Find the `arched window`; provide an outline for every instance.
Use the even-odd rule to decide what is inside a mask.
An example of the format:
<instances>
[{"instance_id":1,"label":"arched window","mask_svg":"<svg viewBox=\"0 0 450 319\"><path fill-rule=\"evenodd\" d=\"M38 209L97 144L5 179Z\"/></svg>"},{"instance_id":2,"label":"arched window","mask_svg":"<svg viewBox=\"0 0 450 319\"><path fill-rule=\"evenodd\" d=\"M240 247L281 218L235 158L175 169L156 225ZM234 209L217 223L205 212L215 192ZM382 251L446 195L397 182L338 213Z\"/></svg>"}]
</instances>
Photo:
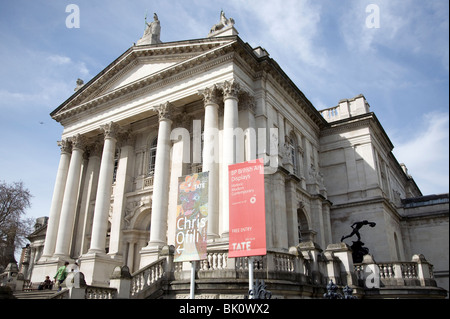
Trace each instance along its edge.
<instances>
[{"instance_id":1,"label":"arched window","mask_svg":"<svg viewBox=\"0 0 450 319\"><path fill-rule=\"evenodd\" d=\"M305 213L300 207L297 211L297 215L298 231L299 242L306 241L308 241L309 229L309 227L307 219Z\"/></svg>"},{"instance_id":2,"label":"arched window","mask_svg":"<svg viewBox=\"0 0 450 319\"><path fill-rule=\"evenodd\" d=\"M150 146L149 152L148 171L148 176L153 176L155 171L156 154L157 150L157 137L155 137Z\"/></svg>"}]
</instances>

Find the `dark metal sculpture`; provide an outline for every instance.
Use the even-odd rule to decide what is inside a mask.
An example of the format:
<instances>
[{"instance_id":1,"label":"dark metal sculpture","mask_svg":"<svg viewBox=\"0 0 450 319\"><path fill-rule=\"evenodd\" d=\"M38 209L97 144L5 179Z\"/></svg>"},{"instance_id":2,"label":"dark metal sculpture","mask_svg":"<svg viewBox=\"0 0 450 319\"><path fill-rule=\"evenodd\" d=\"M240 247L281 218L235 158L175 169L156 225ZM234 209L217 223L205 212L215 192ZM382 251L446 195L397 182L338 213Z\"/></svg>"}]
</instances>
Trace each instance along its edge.
<instances>
[{"instance_id":1,"label":"dark metal sculpture","mask_svg":"<svg viewBox=\"0 0 450 319\"><path fill-rule=\"evenodd\" d=\"M349 235L341 237L341 242L345 239L353 236L355 234L360 242L361 238L359 231L364 225L368 225L371 227L375 227L376 223L374 222L368 222L367 220L363 220L363 221L353 223L351 226L353 229L351 233Z\"/></svg>"},{"instance_id":2,"label":"dark metal sculpture","mask_svg":"<svg viewBox=\"0 0 450 319\"><path fill-rule=\"evenodd\" d=\"M331 279L330 281L326 286L327 292L322 296L326 299L342 299L342 295L338 292L338 287L336 284L335 285Z\"/></svg>"},{"instance_id":3,"label":"dark metal sculpture","mask_svg":"<svg viewBox=\"0 0 450 319\"><path fill-rule=\"evenodd\" d=\"M326 299L357 299L357 297L352 295L353 293L353 289L347 285L343 288L344 296L338 292L338 287L331 279L330 281L326 287L327 291L323 296Z\"/></svg>"},{"instance_id":4,"label":"dark metal sculpture","mask_svg":"<svg viewBox=\"0 0 450 319\"><path fill-rule=\"evenodd\" d=\"M272 293L271 292L266 290L266 286L264 280L260 282L257 278L253 289L249 290L248 296L246 296L246 299L271 299L272 295Z\"/></svg>"},{"instance_id":5,"label":"dark metal sculpture","mask_svg":"<svg viewBox=\"0 0 450 319\"><path fill-rule=\"evenodd\" d=\"M357 297L355 296L353 296L353 289L347 285L343 288L344 295L344 299L357 299Z\"/></svg>"},{"instance_id":6,"label":"dark metal sculpture","mask_svg":"<svg viewBox=\"0 0 450 319\"><path fill-rule=\"evenodd\" d=\"M353 243L351 247L352 251L353 262L356 263L361 263L363 259L363 256L369 253L369 248L365 247L363 242L361 242L361 236L359 232L359 231L364 225L368 225L371 227L375 227L376 223L374 222L370 222L366 220L361 221L353 223L351 226L353 229L351 233L349 235L341 237L341 242L345 239L353 236L356 235L358 240L357 241L353 241Z\"/></svg>"}]
</instances>

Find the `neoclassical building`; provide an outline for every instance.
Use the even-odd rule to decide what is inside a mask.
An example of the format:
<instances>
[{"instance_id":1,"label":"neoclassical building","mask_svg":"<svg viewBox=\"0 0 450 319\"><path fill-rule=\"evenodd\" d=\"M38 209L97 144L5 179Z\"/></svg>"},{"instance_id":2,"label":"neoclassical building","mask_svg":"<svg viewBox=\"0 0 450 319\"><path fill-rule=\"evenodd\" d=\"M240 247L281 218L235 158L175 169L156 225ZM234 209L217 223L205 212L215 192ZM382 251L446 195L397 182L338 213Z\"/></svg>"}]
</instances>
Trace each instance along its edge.
<instances>
[{"instance_id":1,"label":"neoclassical building","mask_svg":"<svg viewBox=\"0 0 450 319\"><path fill-rule=\"evenodd\" d=\"M129 295L135 298L183 298L189 294L190 263L173 263L171 247L174 243L178 181L180 176L203 171L209 171L208 210L208 258L199 263L196 273L198 295L207 298L241 297L247 293L247 258L228 258L228 165L263 157L266 166L265 181L267 255L258 259L254 266L257 277L263 278L274 295L281 298L321 297L329 280L354 287L360 297L366 297L360 265L369 263L388 266L380 266L382 280L397 279L394 288L384 293L388 296L400 294L395 287L415 286L414 296L445 296L445 290L436 287L436 282L448 290L448 194L425 199L404 165L398 163L392 153L393 145L363 95L339 101L337 106L319 112L262 47L253 48L239 37L232 20L221 13L221 22L214 26L206 38L164 43L160 42L157 15L142 38L86 84L79 83L75 93L51 113L51 117L64 127L60 142L61 154L43 246L35 247L29 274L32 282L41 281L47 275L53 276L64 261L78 262L88 285L110 287L113 270L124 266L132 274ZM376 223L375 227L361 227L360 234L372 257L359 264L352 260L351 238L341 241L342 236L350 234L352 224L364 220Z\"/></svg>"}]
</instances>

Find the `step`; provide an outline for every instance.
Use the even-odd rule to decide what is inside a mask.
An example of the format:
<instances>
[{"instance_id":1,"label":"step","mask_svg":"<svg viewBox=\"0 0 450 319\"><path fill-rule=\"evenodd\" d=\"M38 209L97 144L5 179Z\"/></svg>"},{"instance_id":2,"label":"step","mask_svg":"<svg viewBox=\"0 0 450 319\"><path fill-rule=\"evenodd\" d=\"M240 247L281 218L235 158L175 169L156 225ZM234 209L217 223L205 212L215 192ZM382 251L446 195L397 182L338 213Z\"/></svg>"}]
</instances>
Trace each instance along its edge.
<instances>
[{"instance_id":1,"label":"step","mask_svg":"<svg viewBox=\"0 0 450 319\"><path fill-rule=\"evenodd\" d=\"M35 290L31 291L17 291L13 293L14 297L17 299L49 299L59 291L56 290Z\"/></svg>"}]
</instances>

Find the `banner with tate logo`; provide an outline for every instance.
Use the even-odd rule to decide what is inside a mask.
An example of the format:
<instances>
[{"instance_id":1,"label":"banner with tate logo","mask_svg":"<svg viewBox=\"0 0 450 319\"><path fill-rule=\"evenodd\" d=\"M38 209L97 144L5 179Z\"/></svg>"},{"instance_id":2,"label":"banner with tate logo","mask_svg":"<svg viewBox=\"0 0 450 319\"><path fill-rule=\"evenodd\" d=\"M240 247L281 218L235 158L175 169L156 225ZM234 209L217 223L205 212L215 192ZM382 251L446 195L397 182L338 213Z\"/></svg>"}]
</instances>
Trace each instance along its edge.
<instances>
[{"instance_id":1,"label":"banner with tate logo","mask_svg":"<svg viewBox=\"0 0 450 319\"><path fill-rule=\"evenodd\" d=\"M264 175L264 163L262 158L257 160L230 165L228 170L229 178L229 257L234 257L257 256L266 255L266 238L265 215L265 198Z\"/></svg>"},{"instance_id":2,"label":"banner with tate logo","mask_svg":"<svg viewBox=\"0 0 450 319\"><path fill-rule=\"evenodd\" d=\"M178 199L176 223L175 242L174 262L189 261L193 261L206 259L207 255L207 233L208 211L208 182L209 172L201 172L203 173L193 174L179 178Z\"/></svg>"}]
</instances>

